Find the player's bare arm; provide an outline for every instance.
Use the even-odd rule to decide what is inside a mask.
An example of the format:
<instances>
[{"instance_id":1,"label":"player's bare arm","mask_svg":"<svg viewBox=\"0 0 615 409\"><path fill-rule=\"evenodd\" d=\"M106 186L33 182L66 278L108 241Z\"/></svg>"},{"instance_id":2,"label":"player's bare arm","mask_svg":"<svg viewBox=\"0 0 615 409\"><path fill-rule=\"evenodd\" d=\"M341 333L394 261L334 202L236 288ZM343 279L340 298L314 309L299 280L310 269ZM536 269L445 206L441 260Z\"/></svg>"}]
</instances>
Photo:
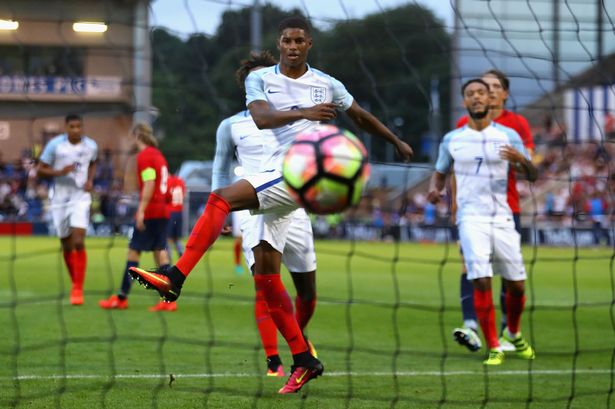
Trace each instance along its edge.
<instances>
[{"instance_id":1,"label":"player's bare arm","mask_svg":"<svg viewBox=\"0 0 615 409\"><path fill-rule=\"evenodd\" d=\"M43 162L40 162L37 168L37 177L53 177L64 176L74 171L76 168L75 164L68 165L61 169L57 170L54 169L49 165Z\"/></svg>"},{"instance_id":2,"label":"player's bare arm","mask_svg":"<svg viewBox=\"0 0 615 409\"><path fill-rule=\"evenodd\" d=\"M364 109L355 101L353 101L352 105L346 112L357 126L369 133L384 139L395 147L398 154L405 162L409 161L413 155L413 150L408 144L401 140L394 134L372 114Z\"/></svg>"},{"instance_id":3,"label":"player's bare arm","mask_svg":"<svg viewBox=\"0 0 615 409\"><path fill-rule=\"evenodd\" d=\"M518 171L522 171L525 175L528 181L532 182L536 181L538 176L538 172L536 168L529 159L528 159L522 154L511 146L507 145L500 149L500 157L512 163Z\"/></svg>"},{"instance_id":4,"label":"player's bare arm","mask_svg":"<svg viewBox=\"0 0 615 409\"><path fill-rule=\"evenodd\" d=\"M443 189L444 191L446 179L446 174L443 174L436 171L433 174L431 179L429 192L427 198L428 201L434 204L438 203L441 200L442 194Z\"/></svg>"},{"instance_id":5,"label":"player's bare arm","mask_svg":"<svg viewBox=\"0 0 615 409\"><path fill-rule=\"evenodd\" d=\"M258 100L250 103L248 108L254 121L259 129L268 129L277 128L287 124L298 120L305 119L312 121L328 121L333 119L337 116L335 104L329 103L318 104L308 108L303 108L295 110L286 111L282 111L274 109L265 100Z\"/></svg>"},{"instance_id":6,"label":"player's bare arm","mask_svg":"<svg viewBox=\"0 0 615 409\"><path fill-rule=\"evenodd\" d=\"M450 178L451 198L451 203L450 207L451 215L451 222L452 224L456 224L456 215L457 209L456 192L457 190L455 173L451 172Z\"/></svg>"},{"instance_id":7,"label":"player's bare arm","mask_svg":"<svg viewBox=\"0 0 615 409\"><path fill-rule=\"evenodd\" d=\"M93 188L93 181L96 170L96 162L94 161L90 163L88 167L88 176L83 188L85 192L90 192Z\"/></svg>"},{"instance_id":8,"label":"player's bare arm","mask_svg":"<svg viewBox=\"0 0 615 409\"><path fill-rule=\"evenodd\" d=\"M137 229L141 230L145 230L144 217L145 210L153 195L155 187L155 180L149 180L143 182L142 192L137 211L135 217L135 224Z\"/></svg>"}]
</instances>

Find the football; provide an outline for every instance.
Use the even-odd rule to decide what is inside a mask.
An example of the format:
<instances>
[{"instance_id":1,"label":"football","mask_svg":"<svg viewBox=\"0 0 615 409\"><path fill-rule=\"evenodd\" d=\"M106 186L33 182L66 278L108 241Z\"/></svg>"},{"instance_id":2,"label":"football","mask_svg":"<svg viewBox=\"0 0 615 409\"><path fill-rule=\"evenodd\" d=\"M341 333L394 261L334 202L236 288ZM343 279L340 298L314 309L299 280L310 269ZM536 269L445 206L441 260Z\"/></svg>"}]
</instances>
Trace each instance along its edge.
<instances>
[{"instance_id":1,"label":"football","mask_svg":"<svg viewBox=\"0 0 615 409\"><path fill-rule=\"evenodd\" d=\"M322 214L338 213L359 202L362 192L369 178L370 168L367 158L367 151L359 139L349 131L341 129L332 125L320 125L298 134L285 155L282 172L284 180L291 195L297 203L311 213Z\"/></svg>"}]
</instances>

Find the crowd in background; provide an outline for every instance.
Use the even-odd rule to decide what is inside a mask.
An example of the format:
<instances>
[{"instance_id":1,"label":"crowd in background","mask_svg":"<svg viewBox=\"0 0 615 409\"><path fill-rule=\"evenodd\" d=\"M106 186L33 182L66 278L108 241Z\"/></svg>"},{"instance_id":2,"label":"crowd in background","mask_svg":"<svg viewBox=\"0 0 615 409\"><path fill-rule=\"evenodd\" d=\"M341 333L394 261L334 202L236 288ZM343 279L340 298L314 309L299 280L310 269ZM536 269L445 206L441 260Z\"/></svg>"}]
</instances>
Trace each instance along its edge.
<instances>
[{"instance_id":1,"label":"crowd in background","mask_svg":"<svg viewBox=\"0 0 615 409\"><path fill-rule=\"evenodd\" d=\"M23 151L20 158L12 162L5 162L0 151L0 221L50 222L48 209L49 203L48 199L51 183L50 179L38 178L36 174L36 160L31 150ZM130 217L129 207L122 198L122 180L115 178L112 151L104 150L98 160L95 174L91 217L94 224L98 224L108 220L120 219L124 217Z\"/></svg>"},{"instance_id":2,"label":"crowd in background","mask_svg":"<svg viewBox=\"0 0 615 409\"><path fill-rule=\"evenodd\" d=\"M541 226L594 228L597 240L601 234L608 240L608 230L615 221L615 143L608 142L604 144L590 143L578 144L566 143L564 130L555 124L534 129L536 147L534 161L540 172L539 180L531 186L525 181L518 182L524 225L532 224ZM379 231L378 238L408 238L404 233L411 226L450 226L450 196L435 206L428 202L424 191L419 187L399 196L392 188L378 189L368 192L360 209L351 210L343 216L313 217L315 235L323 237L343 237L345 228L350 224L369 226ZM9 163L4 161L0 151L0 221L49 222L48 197L50 181L36 177L36 161L31 150L23 152L20 159ZM115 224L130 223L131 203L124 198L122 182L114 172L112 151L103 150L99 156L94 183L92 211L92 222L95 226L111 220Z\"/></svg>"}]
</instances>

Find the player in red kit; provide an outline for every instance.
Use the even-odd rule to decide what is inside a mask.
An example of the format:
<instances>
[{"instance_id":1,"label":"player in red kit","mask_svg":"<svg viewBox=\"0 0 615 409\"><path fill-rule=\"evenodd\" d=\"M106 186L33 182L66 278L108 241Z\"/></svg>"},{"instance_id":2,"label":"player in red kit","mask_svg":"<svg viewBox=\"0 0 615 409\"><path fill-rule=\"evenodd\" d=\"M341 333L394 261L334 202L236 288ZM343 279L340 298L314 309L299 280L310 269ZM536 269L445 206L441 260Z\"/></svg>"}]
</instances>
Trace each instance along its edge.
<instances>
[{"instance_id":1,"label":"player in red kit","mask_svg":"<svg viewBox=\"0 0 615 409\"><path fill-rule=\"evenodd\" d=\"M139 189L139 204L135 216L135 227L129 246L121 287L117 294L99 302L100 307L104 309L126 309L128 305L127 299L131 288L132 280L128 272L131 267L139 266L141 251L152 251L157 266L169 266L169 258L166 248L167 233L169 217L169 210L167 206L168 172L167 161L157 148L158 144L150 126L146 124L137 124L131 134L138 151L137 160L137 169ZM176 311L176 303L160 303L150 309L154 311Z\"/></svg>"},{"instance_id":2,"label":"player in red kit","mask_svg":"<svg viewBox=\"0 0 615 409\"><path fill-rule=\"evenodd\" d=\"M509 95L510 80L502 71L491 69L484 73L481 79L490 86L489 105L489 116L493 121L516 131L519 135L529 154L533 155L535 146L528 121L522 115L506 110L505 105ZM478 327L474 305L472 284L467 278L465 263L463 267L460 283L460 295L463 319L464 323L463 327L455 328L453 335L456 341L472 351L480 350L481 344L480 339L477 334ZM507 202L512 212L516 230L521 234L519 194L516 185L517 181L515 170L511 168L508 175L507 196ZM506 289L503 283L501 288L500 299L502 314L502 330L506 329ZM502 338L500 342L503 350L508 351L514 350L514 346ZM468 125L468 116L466 115L457 120L457 129ZM455 179L453 174L451 185L453 198L457 197ZM454 215L456 211L456 201L452 200L451 214Z\"/></svg>"},{"instance_id":3,"label":"player in red kit","mask_svg":"<svg viewBox=\"0 0 615 409\"><path fill-rule=\"evenodd\" d=\"M169 255L174 247L178 257L181 257L183 253L183 246L181 241L183 226L183 206L186 190L184 180L177 176L171 175L168 180L168 200L169 218L168 233Z\"/></svg>"}]
</instances>

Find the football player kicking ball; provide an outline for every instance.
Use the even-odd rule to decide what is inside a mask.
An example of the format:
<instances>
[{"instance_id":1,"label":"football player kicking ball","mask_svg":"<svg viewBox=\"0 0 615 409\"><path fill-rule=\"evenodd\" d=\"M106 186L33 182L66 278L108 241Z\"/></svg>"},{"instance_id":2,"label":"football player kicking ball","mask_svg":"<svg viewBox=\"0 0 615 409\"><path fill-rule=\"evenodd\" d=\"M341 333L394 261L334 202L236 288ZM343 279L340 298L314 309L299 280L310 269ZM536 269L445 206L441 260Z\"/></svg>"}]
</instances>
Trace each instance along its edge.
<instances>
[{"instance_id":1,"label":"football player kicking ball","mask_svg":"<svg viewBox=\"0 0 615 409\"><path fill-rule=\"evenodd\" d=\"M445 135L440 146L428 198L433 203L437 203L445 186L446 175L452 164L456 178L457 189L456 196L457 205L456 220L468 278L473 283L474 306L479 323L489 349L489 356L483 363L487 365L500 365L504 360L504 353L500 346L495 321L495 311L492 297L491 280L494 270L506 281L507 327L503 337L514 345L517 355L524 359L535 359L534 349L526 342L520 331L520 321L525 302L524 287L526 275L521 252L520 235L515 229L512 213L506 198L510 165L524 173L529 181L536 181L537 173L519 136L514 130L492 122L489 116L489 85L481 79L473 79L463 84L461 92L469 117L468 126L454 130Z\"/></svg>"},{"instance_id":2,"label":"football player kicking ball","mask_svg":"<svg viewBox=\"0 0 615 409\"><path fill-rule=\"evenodd\" d=\"M168 172L167 162L161 152L157 149L158 143L149 125L141 123L135 126L131 134L138 152L137 159L137 167L139 190L140 190L138 207L135 216L135 224L132 237L129 245L126 264L123 275L121 287L117 295L113 295L107 299L99 301L99 306L104 309L116 309L123 310L128 308L128 298L133 280L128 273L130 267L138 267L142 251L152 251L156 265L163 267L169 267L169 258L166 248L169 214L167 202ZM150 308L150 311L176 311L176 303L160 303Z\"/></svg>"},{"instance_id":3,"label":"football player kicking ball","mask_svg":"<svg viewBox=\"0 0 615 409\"><path fill-rule=\"evenodd\" d=\"M222 121L217 130L216 152L214 156L212 189L217 189L230 183L229 175L232 158L234 153L246 174L259 173L264 147L276 142L274 135L270 130L259 130L247 110L238 113ZM297 292L295 300L295 315L302 334L314 312L316 303L316 286L315 281L316 259L311 222L304 209L296 209L290 215L291 220L285 245L281 249L283 263L290 272ZM240 230L239 237L243 237L243 251L246 263L252 272L254 265L262 260L256 260L252 249L264 241L279 249L281 245L270 234L268 227L264 222L263 215L250 215L249 211L233 212L233 230ZM255 302L255 318L265 352L268 367L267 376L285 376L277 345L277 329L272 319L262 291L257 291ZM275 65L277 61L266 51L259 54L252 54L248 60L243 61L236 74L237 81L241 89L248 74L253 71ZM317 356L313 347L308 340L312 355Z\"/></svg>"},{"instance_id":4,"label":"football player kicking ball","mask_svg":"<svg viewBox=\"0 0 615 409\"><path fill-rule=\"evenodd\" d=\"M51 212L54 225L62 245L64 260L72 282L70 301L71 305L83 305L83 287L86 271L87 257L85 247L85 241L86 231L89 224L89 215L91 204L91 193L98 148L96 142L86 136L82 136L83 123L82 118L75 114L68 114L65 119L66 133L53 138L45 147L40 157L37 172L38 177L52 177L54 184L49 191Z\"/></svg>"},{"instance_id":5,"label":"football player kicking ball","mask_svg":"<svg viewBox=\"0 0 615 409\"><path fill-rule=\"evenodd\" d=\"M264 146L261 173L247 176L235 183L217 190L210 195L204 212L191 232L184 254L171 269L160 268L153 272L132 268L132 276L146 287L156 289L165 300L172 301L178 297L185 279L219 235L230 211L250 209L263 213L263 225L272 241L262 241L252 249L255 257L254 276L256 291L262 293L276 326L289 345L294 361L288 381L280 390L281 394L297 392L309 381L323 373L323 367L320 361L311 355L293 312L293 307L280 276L281 259L292 218L291 214L298 206L287 191L281 175L281 163L285 153L297 134L323 121L335 119L338 110L344 110L360 128L391 143L404 160L409 160L412 154L410 146L399 139L375 117L360 107L339 81L309 66L306 61L313 40L307 23L303 18L287 18L280 23L277 44L280 54L279 64L252 72L245 81L246 104L258 129L271 129L276 143Z\"/></svg>"},{"instance_id":6,"label":"football player kicking ball","mask_svg":"<svg viewBox=\"0 0 615 409\"><path fill-rule=\"evenodd\" d=\"M504 73L495 69L490 69L483 74L482 78L490 87L489 110L489 116L494 122L512 129L519 134L528 153L532 156L534 149L533 139L528 122L523 116L505 109L505 105L509 95L510 81ZM472 284L467 278L467 272L464 267L460 280L460 293L461 307L464 325L454 329L453 334L456 341L470 350L475 351L479 350L481 346L480 338L477 333L478 326L474 309ZM516 185L516 170L510 167L507 190L507 201L511 209L516 230L521 234L519 194ZM506 329L506 288L503 281L500 293L501 322L500 333ZM515 351L514 346L501 337L500 342L503 351ZM467 125L469 119L466 114L457 121L457 129ZM451 178L452 197L455 198L455 179L453 174ZM451 212L454 216L456 203L454 199L451 208Z\"/></svg>"}]
</instances>

